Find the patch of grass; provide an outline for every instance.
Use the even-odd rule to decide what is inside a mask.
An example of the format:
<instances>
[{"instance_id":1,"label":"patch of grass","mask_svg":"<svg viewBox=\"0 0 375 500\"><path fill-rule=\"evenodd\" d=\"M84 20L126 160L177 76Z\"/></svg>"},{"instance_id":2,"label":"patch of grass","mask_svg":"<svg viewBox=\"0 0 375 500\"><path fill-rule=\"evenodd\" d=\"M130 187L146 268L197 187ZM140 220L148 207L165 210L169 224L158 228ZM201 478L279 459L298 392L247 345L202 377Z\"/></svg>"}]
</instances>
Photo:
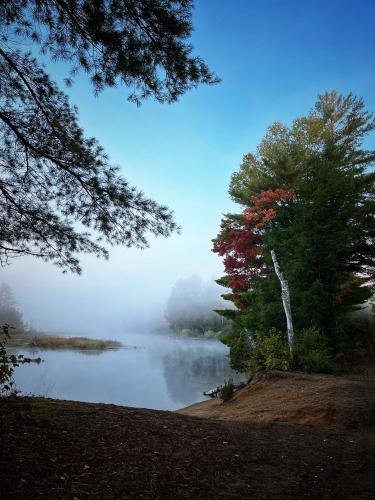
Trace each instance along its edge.
<instances>
[{"instance_id":1,"label":"patch of grass","mask_svg":"<svg viewBox=\"0 0 375 500\"><path fill-rule=\"evenodd\" d=\"M53 335L42 335L38 336L35 336L30 344L31 346L43 349L64 349L87 350L100 350L117 349L122 346L121 342L111 340L93 339L82 337L64 337Z\"/></svg>"},{"instance_id":2,"label":"patch of grass","mask_svg":"<svg viewBox=\"0 0 375 500\"><path fill-rule=\"evenodd\" d=\"M226 380L223 386L220 391L219 396L222 400L223 402L227 402L228 401L232 398L234 391L234 385L233 381L230 377L228 380Z\"/></svg>"}]
</instances>

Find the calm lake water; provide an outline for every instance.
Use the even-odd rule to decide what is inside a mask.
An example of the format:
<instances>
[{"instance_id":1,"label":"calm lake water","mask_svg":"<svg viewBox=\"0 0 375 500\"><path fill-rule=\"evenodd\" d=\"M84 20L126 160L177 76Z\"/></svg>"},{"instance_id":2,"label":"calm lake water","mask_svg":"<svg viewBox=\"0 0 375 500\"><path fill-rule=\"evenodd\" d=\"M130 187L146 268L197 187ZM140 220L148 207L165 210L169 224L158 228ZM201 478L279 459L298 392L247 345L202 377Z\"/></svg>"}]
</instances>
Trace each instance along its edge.
<instances>
[{"instance_id":1,"label":"calm lake water","mask_svg":"<svg viewBox=\"0 0 375 500\"><path fill-rule=\"evenodd\" d=\"M109 403L138 407L168 410L177 409L205 399L202 393L219 385L231 376L237 380L238 376L230 369L227 355L228 349L217 340L183 338L166 334L134 334L124 336L123 343L129 347L119 350L92 354L70 351L41 351L33 352L33 356L40 356L44 363L20 366L15 372L16 388L24 393L62 399Z\"/></svg>"}]
</instances>

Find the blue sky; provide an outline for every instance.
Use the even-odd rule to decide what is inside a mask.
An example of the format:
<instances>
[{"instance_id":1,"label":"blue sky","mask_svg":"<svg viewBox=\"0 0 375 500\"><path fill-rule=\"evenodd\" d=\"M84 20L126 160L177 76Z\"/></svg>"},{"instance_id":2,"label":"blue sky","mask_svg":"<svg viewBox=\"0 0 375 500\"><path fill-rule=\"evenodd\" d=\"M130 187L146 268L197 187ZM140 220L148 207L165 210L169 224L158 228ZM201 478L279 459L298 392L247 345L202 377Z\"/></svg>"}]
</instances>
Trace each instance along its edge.
<instances>
[{"instance_id":1,"label":"blue sky","mask_svg":"<svg viewBox=\"0 0 375 500\"><path fill-rule=\"evenodd\" d=\"M127 314L139 315L142 311L161 308L172 285L177 279L195 273L209 279L220 276L222 267L219 258L210 252L211 240L217 233L222 213L237 209L228 198L227 192L230 176L238 167L244 154L254 150L270 124L279 120L289 125L293 118L306 113L314 104L317 94L334 89L344 93L352 92L364 99L368 110L375 111L374 21L375 1L298 0L197 0L194 15L195 32L192 40L195 50L222 79L220 85L200 87L183 96L177 104L163 105L148 100L139 108L126 101L126 88L108 89L95 98L86 76L81 74L73 87L65 90L79 109L80 122L88 135L95 136L105 148L112 162L120 166L125 177L148 195L174 208L177 221L182 227L182 234L166 240L151 240L152 248L143 252L121 248L112 249L109 262L98 261L90 257L82 257L83 277L63 276L57 268L31 259L19 259L10 267L2 270L3 279L13 286L27 317L38 326L49 328L81 328L89 316L96 317L99 323L115 317L118 325ZM68 70L62 65L48 64L48 72L60 83ZM66 310L73 311L67 321ZM32 290L38 290L37 302ZM366 145L374 147L373 138Z\"/></svg>"}]
</instances>

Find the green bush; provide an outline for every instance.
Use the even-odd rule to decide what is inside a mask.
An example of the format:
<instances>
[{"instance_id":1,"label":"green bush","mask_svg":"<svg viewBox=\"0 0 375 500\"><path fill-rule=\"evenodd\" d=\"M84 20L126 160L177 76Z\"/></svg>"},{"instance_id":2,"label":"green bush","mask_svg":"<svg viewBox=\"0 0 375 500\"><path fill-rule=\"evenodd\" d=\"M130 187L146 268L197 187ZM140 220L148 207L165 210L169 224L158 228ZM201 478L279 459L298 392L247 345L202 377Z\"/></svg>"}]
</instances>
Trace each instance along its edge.
<instances>
[{"instance_id":1,"label":"green bush","mask_svg":"<svg viewBox=\"0 0 375 500\"><path fill-rule=\"evenodd\" d=\"M335 363L327 341L316 328L308 328L296 333L293 351L293 356L291 356L286 335L273 328L268 332L256 332L252 335L248 334L228 336L220 339L231 348L231 366L240 371L246 370L252 374L262 370L279 370L286 371L296 369L308 372L336 373L339 369ZM367 332L366 343L371 334ZM363 331L360 338L365 338Z\"/></svg>"},{"instance_id":2,"label":"green bush","mask_svg":"<svg viewBox=\"0 0 375 500\"><path fill-rule=\"evenodd\" d=\"M256 334L253 348L250 355L249 366L250 372L256 372L263 369L272 370L289 370L291 366L291 362L289 348L288 344L281 332L278 332L274 329L271 330L268 334L258 333Z\"/></svg>"},{"instance_id":3,"label":"green bush","mask_svg":"<svg viewBox=\"0 0 375 500\"><path fill-rule=\"evenodd\" d=\"M265 337L260 345L260 351L262 358L263 356L264 364L266 369L287 370L290 368L290 355L288 343L284 340L282 334L277 332L273 331L270 335Z\"/></svg>"},{"instance_id":4,"label":"green bush","mask_svg":"<svg viewBox=\"0 0 375 500\"><path fill-rule=\"evenodd\" d=\"M196 331L191 329L185 328L184 328L178 332L180 335L185 337L194 336L196 335Z\"/></svg>"},{"instance_id":5,"label":"green bush","mask_svg":"<svg viewBox=\"0 0 375 500\"><path fill-rule=\"evenodd\" d=\"M294 355L294 363L295 367L308 372L315 372L332 373L336 371L335 365L331 357L329 348L326 340L320 333L318 329L313 327L302 330L296 337L293 355Z\"/></svg>"},{"instance_id":6,"label":"green bush","mask_svg":"<svg viewBox=\"0 0 375 500\"><path fill-rule=\"evenodd\" d=\"M226 380L223 386L220 391L219 396L222 400L223 402L227 402L228 401L232 398L234 391L234 385L233 381L230 377L228 380Z\"/></svg>"},{"instance_id":7,"label":"green bush","mask_svg":"<svg viewBox=\"0 0 375 500\"><path fill-rule=\"evenodd\" d=\"M204 337L210 339L214 338L218 338L220 334L220 332L216 332L212 330L208 330L204 332Z\"/></svg>"},{"instance_id":8,"label":"green bush","mask_svg":"<svg viewBox=\"0 0 375 500\"><path fill-rule=\"evenodd\" d=\"M220 340L223 344L227 345L230 349L230 364L231 368L239 372L246 372L248 369L248 361L251 354L252 348L250 344L250 338L247 332L245 331L238 332L233 329L220 335Z\"/></svg>"},{"instance_id":9,"label":"green bush","mask_svg":"<svg viewBox=\"0 0 375 500\"><path fill-rule=\"evenodd\" d=\"M19 366L21 364L30 363L31 360L21 355L8 354L6 350L6 343L10 336L9 332L10 326L6 324L1 326L0 343L0 396L15 393L14 386L13 376L14 368Z\"/></svg>"},{"instance_id":10,"label":"green bush","mask_svg":"<svg viewBox=\"0 0 375 500\"><path fill-rule=\"evenodd\" d=\"M375 347L375 319L373 315L363 316L365 315L354 315L346 318L341 327L339 347L342 352L349 352L358 349L369 349L374 351Z\"/></svg>"}]
</instances>

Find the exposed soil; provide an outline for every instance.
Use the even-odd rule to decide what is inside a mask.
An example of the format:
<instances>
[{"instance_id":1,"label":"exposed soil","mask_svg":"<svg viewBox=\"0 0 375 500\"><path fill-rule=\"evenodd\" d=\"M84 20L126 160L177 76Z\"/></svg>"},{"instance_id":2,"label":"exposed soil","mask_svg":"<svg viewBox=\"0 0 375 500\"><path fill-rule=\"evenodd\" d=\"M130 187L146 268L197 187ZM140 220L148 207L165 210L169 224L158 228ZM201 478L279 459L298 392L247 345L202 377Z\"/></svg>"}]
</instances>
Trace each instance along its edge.
<instances>
[{"instance_id":1,"label":"exposed soil","mask_svg":"<svg viewBox=\"0 0 375 500\"><path fill-rule=\"evenodd\" d=\"M202 411L203 407L213 410L205 414L211 418L201 418L175 413L97 404L30 398L0 399L0 499L128 499L232 499L375 499L375 454L374 387L372 380L349 380L332 377L292 375L284 378L274 374L247 386L229 403L221 404L217 401L197 405L183 412ZM245 421L233 421L240 414ZM318 415L318 409L326 411L324 416ZM247 399L247 417L243 406ZM323 410L327 401L331 408ZM279 422L288 419L293 423Z\"/></svg>"},{"instance_id":2,"label":"exposed soil","mask_svg":"<svg viewBox=\"0 0 375 500\"><path fill-rule=\"evenodd\" d=\"M348 378L326 375L280 372L276 371L258 374L253 381L242 389L234 393L233 398L225 403L218 398L196 404L178 411L186 415L225 420L232 420L246 422L285 422L310 425L331 425L354 428L373 425L375 421L375 384L372 371L366 369L362 375L354 378Z\"/></svg>"}]
</instances>

